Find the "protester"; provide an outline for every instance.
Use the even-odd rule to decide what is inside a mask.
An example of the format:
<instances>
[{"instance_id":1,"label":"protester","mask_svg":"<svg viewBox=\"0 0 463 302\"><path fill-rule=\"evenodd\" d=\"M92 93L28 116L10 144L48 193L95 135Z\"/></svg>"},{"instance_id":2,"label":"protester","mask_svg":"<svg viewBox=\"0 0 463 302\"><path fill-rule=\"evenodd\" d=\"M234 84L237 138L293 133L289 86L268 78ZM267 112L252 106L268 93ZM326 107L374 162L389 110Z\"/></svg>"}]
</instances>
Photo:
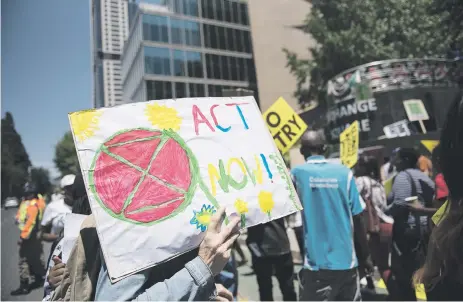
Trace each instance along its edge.
<instances>
[{"instance_id":1,"label":"protester","mask_svg":"<svg viewBox=\"0 0 463 302\"><path fill-rule=\"evenodd\" d=\"M322 154L325 152L325 139L323 133L308 130L301 138L301 152L308 163L297 167L292 170L292 175L304 208L303 213L305 236L305 261L303 269L299 272L300 300L340 300L357 301L361 300L359 277L357 268L359 264L365 268L366 274L372 272L373 268L369 254L366 233L362 216L365 206L359 194L352 172L345 166L329 162Z\"/></svg>"},{"instance_id":2,"label":"protester","mask_svg":"<svg viewBox=\"0 0 463 302\"><path fill-rule=\"evenodd\" d=\"M441 157L440 155L441 151L440 144L434 148L432 155L433 162L435 173L436 171L435 180L436 189L435 196L435 200L434 207L439 208L444 204L448 197L449 191L442 172L441 163Z\"/></svg>"},{"instance_id":3,"label":"protester","mask_svg":"<svg viewBox=\"0 0 463 302\"><path fill-rule=\"evenodd\" d=\"M433 168L432 163L430 159L424 155L420 155L418 159L417 164L418 169L429 177L432 177L433 172Z\"/></svg>"},{"instance_id":4,"label":"protester","mask_svg":"<svg viewBox=\"0 0 463 302\"><path fill-rule=\"evenodd\" d=\"M287 223L288 227L292 229L295 234L296 239L298 244L301 260L302 261L304 261L305 256L304 245L304 234L302 218L301 212L297 212L288 216L287 217Z\"/></svg>"},{"instance_id":5,"label":"protester","mask_svg":"<svg viewBox=\"0 0 463 302\"><path fill-rule=\"evenodd\" d=\"M75 179L75 175L71 174L65 176L61 179L60 186L64 192L64 196L60 199L54 200L46 207L41 223L41 234L42 240L52 242L59 238L64 228L64 219L67 214L72 212L72 199L70 196L70 192Z\"/></svg>"},{"instance_id":6,"label":"protester","mask_svg":"<svg viewBox=\"0 0 463 302\"><path fill-rule=\"evenodd\" d=\"M412 275L420 266L424 260L426 252L425 249L429 234L428 217L434 213L437 209L431 207L434 194L434 184L430 178L424 173L417 169L418 154L414 149L408 148L400 148L398 152L394 163L399 173L394 180L392 191L388 197L389 204L387 213L394 218L393 235L393 245L391 259L391 270L398 286L399 293L392 299L409 301L416 300L415 291L411 283Z\"/></svg>"},{"instance_id":7,"label":"protester","mask_svg":"<svg viewBox=\"0 0 463 302\"><path fill-rule=\"evenodd\" d=\"M377 266L383 280L388 288L389 292L394 291L389 284L390 271L389 264L389 258L392 235L392 227L394 220L385 214L387 207L387 201L385 191L380 181L380 174L378 162L374 156L364 156L360 157L355 168L356 182L358 189L362 197L366 204L366 209L364 215L366 219L366 225L368 233L368 241L372 259L375 265ZM372 276L367 277L370 289L374 287Z\"/></svg>"},{"instance_id":8,"label":"protester","mask_svg":"<svg viewBox=\"0 0 463 302\"><path fill-rule=\"evenodd\" d=\"M248 228L246 243L251 253L252 259L252 266L257 278L260 300L263 301L273 301L273 293L272 276L274 271L279 284L284 301L295 301L297 297L294 286L293 279L294 268L290 245L283 218Z\"/></svg>"},{"instance_id":9,"label":"protester","mask_svg":"<svg viewBox=\"0 0 463 302\"><path fill-rule=\"evenodd\" d=\"M44 296L43 301L50 301L53 295L55 289L61 282L64 275L65 265L62 261L62 240L64 235L62 229L58 231L55 230L60 236L54 243L51 248L51 252L48 260L48 264L44 288ZM61 182L61 187L65 188L67 204L73 203L72 213L86 215L90 215L91 211L85 189L85 186L82 175L75 176L73 175L66 175ZM63 200L57 200L57 201L66 205ZM62 222L64 228L64 216ZM60 205L55 208L59 210Z\"/></svg>"},{"instance_id":10,"label":"protester","mask_svg":"<svg viewBox=\"0 0 463 302\"><path fill-rule=\"evenodd\" d=\"M391 161L390 157L384 157L384 163L381 167L380 172L381 170L381 181L383 182L389 179L394 176L396 171L395 172L394 167L391 163Z\"/></svg>"},{"instance_id":11,"label":"protester","mask_svg":"<svg viewBox=\"0 0 463 302\"><path fill-rule=\"evenodd\" d=\"M20 237L18 242L19 248L19 270L20 284L19 288L11 292L11 296L21 295L25 295L29 293L31 288L39 284L43 284L43 278L45 274L45 270L42 261L41 263L42 248L42 244L38 237L39 216L40 212L37 199L37 193L33 185L29 185L26 189L25 198L18 210L16 218L20 231Z\"/></svg>"},{"instance_id":12,"label":"protester","mask_svg":"<svg viewBox=\"0 0 463 302\"><path fill-rule=\"evenodd\" d=\"M237 252L240 257L240 261L236 264L239 266L245 265L248 261L247 258L242 249L241 246L238 241L235 241L234 246L233 244L233 249Z\"/></svg>"},{"instance_id":13,"label":"protester","mask_svg":"<svg viewBox=\"0 0 463 302\"><path fill-rule=\"evenodd\" d=\"M428 249L428 254L423 267L415 274L415 283L424 283L428 300L433 301L439 300L444 301L463 301L463 187L461 173L463 169L463 97L461 92L450 108L440 137L440 167L449 189L449 196L448 211L437 227L433 229Z\"/></svg>"}]
</instances>

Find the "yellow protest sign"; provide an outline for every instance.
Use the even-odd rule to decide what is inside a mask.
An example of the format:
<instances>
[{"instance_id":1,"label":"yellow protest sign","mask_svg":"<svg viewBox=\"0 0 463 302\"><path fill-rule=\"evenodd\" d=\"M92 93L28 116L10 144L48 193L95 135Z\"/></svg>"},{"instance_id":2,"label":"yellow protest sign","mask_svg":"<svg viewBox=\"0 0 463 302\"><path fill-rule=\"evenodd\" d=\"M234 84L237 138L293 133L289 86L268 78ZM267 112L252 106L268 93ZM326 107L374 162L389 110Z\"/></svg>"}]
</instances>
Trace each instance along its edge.
<instances>
[{"instance_id":1,"label":"yellow protest sign","mask_svg":"<svg viewBox=\"0 0 463 302\"><path fill-rule=\"evenodd\" d=\"M432 219L433 223L437 226L445 215L446 213L447 206L448 202L448 199L437 211L432 217Z\"/></svg>"},{"instance_id":2,"label":"yellow protest sign","mask_svg":"<svg viewBox=\"0 0 463 302\"><path fill-rule=\"evenodd\" d=\"M359 122L355 121L347 128L340 134L340 157L342 164L347 166L351 168L356 164L358 159L359 139Z\"/></svg>"},{"instance_id":3,"label":"yellow protest sign","mask_svg":"<svg viewBox=\"0 0 463 302\"><path fill-rule=\"evenodd\" d=\"M306 130L307 126L303 120L299 116L281 96L263 115L275 142L278 148L282 153L286 153L298 140Z\"/></svg>"},{"instance_id":4,"label":"yellow protest sign","mask_svg":"<svg viewBox=\"0 0 463 302\"><path fill-rule=\"evenodd\" d=\"M392 177L388 179L383 182L383 184L385 191L387 197L392 191L393 182L394 178Z\"/></svg>"},{"instance_id":5,"label":"yellow protest sign","mask_svg":"<svg viewBox=\"0 0 463 302\"><path fill-rule=\"evenodd\" d=\"M439 143L439 141L437 140L421 140L421 143L425 146L428 151L432 153L432 152L434 149Z\"/></svg>"}]
</instances>

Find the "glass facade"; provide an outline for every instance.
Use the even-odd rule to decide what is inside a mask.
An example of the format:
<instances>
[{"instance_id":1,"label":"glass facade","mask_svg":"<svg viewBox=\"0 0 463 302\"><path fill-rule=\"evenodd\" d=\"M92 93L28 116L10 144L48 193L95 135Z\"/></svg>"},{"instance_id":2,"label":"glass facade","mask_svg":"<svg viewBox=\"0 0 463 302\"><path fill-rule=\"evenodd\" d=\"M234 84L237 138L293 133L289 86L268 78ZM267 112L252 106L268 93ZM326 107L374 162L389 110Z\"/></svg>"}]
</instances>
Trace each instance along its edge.
<instances>
[{"instance_id":1,"label":"glass facade","mask_svg":"<svg viewBox=\"0 0 463 302\"><path fill-rule=\"evenodd\" d=\"M221 97L224 89L230 89L243 88L255 91L257 98L257 88L255 70L253 58L252 43L248 17L247 4L238 0L151 0L149 3L167 7L169 12L158 12L141 10L140 24L142 31L144 62L143 60L144 71L148 78L144 78L147 99L156 99L209 96L214 97Z\"/></svg>"}]
</instances>

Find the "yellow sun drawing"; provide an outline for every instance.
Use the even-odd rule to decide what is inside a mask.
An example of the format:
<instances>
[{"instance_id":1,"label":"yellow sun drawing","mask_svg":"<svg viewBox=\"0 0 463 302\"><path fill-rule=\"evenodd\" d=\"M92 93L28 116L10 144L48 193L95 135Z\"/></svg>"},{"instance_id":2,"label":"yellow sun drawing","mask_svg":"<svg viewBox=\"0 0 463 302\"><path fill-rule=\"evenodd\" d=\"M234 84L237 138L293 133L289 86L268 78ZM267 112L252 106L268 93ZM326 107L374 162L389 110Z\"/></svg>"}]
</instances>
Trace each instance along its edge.
<instances>
[{"instance_id":1,"label":"yellow sun drawing","mask_svg":"<svg viewBox=\"0 0 463 302\"><path fill-rule=\"evenodd\" d=\"M261 191L258 196L258 199L259 205L263 213L269 214L268 215L270 219L270 213L273 208L275 204L272 193L270 192L265 191Z\"/></svg>"},{"instance_id":2,"label":"yellow sun drawing","mask_svg":"<svg viewBox=\"0 0 463 302\"><path fill-rule=\"evenodd\" d=\"M179 130L181 125L182 119L178 114L177 110L173 108L168 107L164 105L154 104L148 104L145 109L145 113L152 125L156 127L161 130L168 129Z\"/></svg>"},{"instance_id":3,"label":"yellow sun drawing","mask_svg":"<svg viewBox=\"0 0 463 302\"><path fill-rule=\"evenodd\" d=\"M237 199L234 205L237 211L237 213L241 215L248 212L248 207L246 202L241 199Z\"/></svg>"},{"instance_id":4,"label":"yellow sun drawing","mask_svg":"<svg viewBox=\"0 0 463 302\"><path fill-rule=\"evenodd\" d=\"M100 116L101 116L102 112L94 110L87 110L83 111L75 112L70 114L70 120L71 126L73 130L74 135L79 142L83 142L86 139L94 135L95 132L99 129L98 125Z\"/></svg>"}]
</instances>

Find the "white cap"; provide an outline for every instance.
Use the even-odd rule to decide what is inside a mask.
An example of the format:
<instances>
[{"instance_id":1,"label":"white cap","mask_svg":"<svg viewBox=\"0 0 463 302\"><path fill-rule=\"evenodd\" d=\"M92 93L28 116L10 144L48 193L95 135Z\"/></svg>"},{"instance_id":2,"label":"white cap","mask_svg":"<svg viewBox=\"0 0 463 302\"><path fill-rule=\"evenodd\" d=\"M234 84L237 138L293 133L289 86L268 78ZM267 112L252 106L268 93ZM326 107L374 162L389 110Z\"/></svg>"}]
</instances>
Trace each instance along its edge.
<instances>
[{"instance_id":1,"label":"white cap","mask_svg":"<svg viewBox=\"0 0 463 302\"><path fill-rule=\"evenodd\" d=\"M70 174L66 175L62 178L60 184L62 189L63 188L67 186L73 185L74 181L76 176L73 174Z\"/></svg>"}]
</instances>

